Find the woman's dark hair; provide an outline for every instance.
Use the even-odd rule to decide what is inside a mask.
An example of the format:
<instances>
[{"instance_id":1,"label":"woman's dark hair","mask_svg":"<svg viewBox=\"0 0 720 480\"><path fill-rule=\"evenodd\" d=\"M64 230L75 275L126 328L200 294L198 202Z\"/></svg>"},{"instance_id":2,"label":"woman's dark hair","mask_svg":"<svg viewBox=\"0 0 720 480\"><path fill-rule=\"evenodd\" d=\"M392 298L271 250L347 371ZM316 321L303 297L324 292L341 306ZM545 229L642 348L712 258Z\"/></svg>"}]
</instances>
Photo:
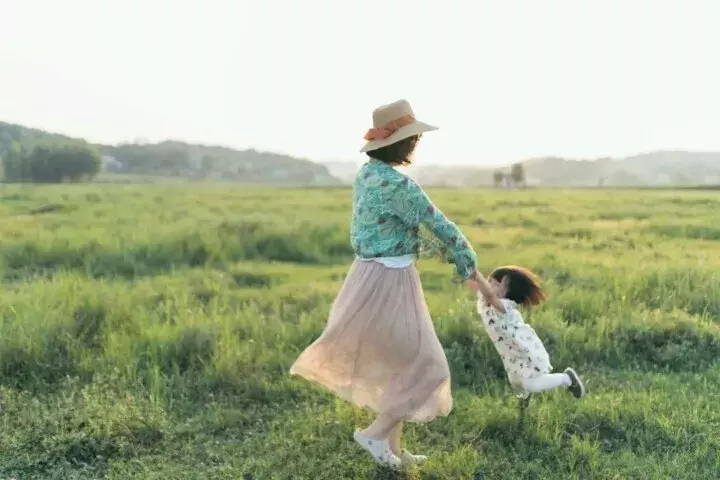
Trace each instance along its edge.
<instances>
[{"instance_id":1,"label":"woman's dark hair","mask_svg":"<svg viewBox=\"0 0 720 480\"><path fill-rule=\"evenodd\" d=\"M406 166L412 164L412 159L411 158L420 137L420 135L415 135L399 141L387 146L367 152L367 155L372 158L388 164Z\"/></svg>"},{"instance_id":2,"label":"woman's dark hair","mask_svg":"<svg viewBox=\"0 0 720 480\"><path fill-rule=\"evenodd\" d=\"M506 297L511 300L524 306L535 306L547 300L549 296L545 290L541 286L539 277L529 269L512 265L496 268L489 276L500 283L506 275L508 277L508 289Z\"/></svg>"}]
</instances>

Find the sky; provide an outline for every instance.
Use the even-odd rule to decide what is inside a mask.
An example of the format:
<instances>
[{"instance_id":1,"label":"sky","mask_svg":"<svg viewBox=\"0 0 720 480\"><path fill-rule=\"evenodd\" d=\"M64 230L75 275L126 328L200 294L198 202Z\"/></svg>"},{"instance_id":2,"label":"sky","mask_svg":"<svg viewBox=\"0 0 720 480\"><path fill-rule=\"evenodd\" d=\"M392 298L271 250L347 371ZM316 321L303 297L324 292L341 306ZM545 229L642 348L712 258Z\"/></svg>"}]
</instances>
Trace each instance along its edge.
<instances>
[{"instance_id":1,"label":"sky","mask_svg":"<svg viewBox=\"0 0 720 480\"><path fill-rule=\"evenodd\" d=\"M720 2L713 0L433 0L0 0L0 120L104 142L181 140L286 153L318 161L361 160L360 150L374 107L403 98L410 101L418 118L440 128L424 136L415 158L428 163L494 165L545 155L585 158L627 155L659 149L720 150Z\"/></svg>"}]
</instances>

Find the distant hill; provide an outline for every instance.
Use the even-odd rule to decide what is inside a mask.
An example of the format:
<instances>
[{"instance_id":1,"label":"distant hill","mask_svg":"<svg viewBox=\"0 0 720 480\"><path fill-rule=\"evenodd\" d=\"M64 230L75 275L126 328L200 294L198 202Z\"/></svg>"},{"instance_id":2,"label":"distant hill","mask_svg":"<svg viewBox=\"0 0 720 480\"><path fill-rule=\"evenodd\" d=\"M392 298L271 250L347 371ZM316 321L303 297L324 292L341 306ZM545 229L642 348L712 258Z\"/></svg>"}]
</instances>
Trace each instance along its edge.
<instances>
[{"instance_id":1,"label":"distant hill","mask_svg":"<svg viewBox=\"0 0 720 480\"><path fill-rule=\"evenodd\" d=\"M604 158L593 160L571 160L559 158L539 158L523 162L528 180L539 185L580 186L644 186L720 184L720 152L662 151L656 151L618 159Z\"/></svg>"},{"instance_id":2,"label":"distant hill","mask_svg":"<svg viewBox=\"0 0 720 480\"><path fill-rule=\"evenodd\" d=\"M237 150L225 147L193 144L176 141L165 141L160 143L107 145L99 144L94 145L102 155L105 171L121 174L183 178L195 180L207 179L265 184L286 185L338 185L342 182L330 174L327 167L310 161L285 155L251 150ZM12 124L0 122L0 156L16 142L27 145L31 145L44 142L84 142L84 140Z\"/></svg>"},{"instance_id":3,"label":"distant hill","mask_svg":"<svg viewBox=\"0 0 720 480\"><path fill-rule=\"evenodd\" d=\"M341 180L345 184L350 184L353 182L357 172L360 167L365 161L348 162L350 161L336 161L334 162L323 162L322 164L327 167L331 175Z\"/></svg>"},{"instance_id":4,"label":"distant hill","mask_svg":"<svg viewBox=\"0 0 720 480\"><path fill-rule=\"evenodd\" d=\"M13 142L17 142L25 144L30 143L36 143L39 141L83 141L69 137L64 135L47 132L41 130L3 122L0 122L0 155L11 146Z\"/></svg>"},{"instance_id":5,"label":"distant hill","mask_svg":"<svg viewBox=\"0 0 720 480\"><path fill-rule=\"evenodd\" d=\"M485 186L493 184L493 171L489 169L485 169L471 166L458 166L424 165L420 164L409 167L406 172L410 176L424 186L468 187L477 186Z\"/></svg>"},{"instance_id":6,"label":"distant hill","mask_svg":"<svg viewBox=\"0 0 720 480\"><path fill-rule=\"evenodd\" d=\"M177 141L166 141L158 143L107 145L93 145L101 152L105 171L126 175L169 177L196 180L207 179L276 185L332 185L350 184L363 161L346 162L336 161L321 164L285 155L251 150L237 150L226 147L194 144ZM658 151L621 158L603 158L587 160L552 157L533 158L520 162L524 165L527 184L539 186L643 186L720 184L720 152ZM409 168L408 173L423 185L432 186L468 187L493 185L494 168L481 168L470 166L449 166L420 164ZM27 145L43 142L84 142L83 140L18 125L0 122L0 156L16 142ZM501 170L509 171L509 165Z\"/></svg>"},{"instance_id":7,"label":"distant hill","mask_svg":"<svg viewBox=\"0 0 720 480\"><path fill-rule=\"evenodd\" d=\"M539 186L634 186L697 185L720 184L720 152L658 151L618 159L604 158L589 160L548 157L535 158L522 161L528 185ZM470 166L446 166L433 164L427 165L420 164L409 167L407 173L423 185L460 187L489 186L493 185L493 174L499 168L482 168ZM341 171L340 162L335 162L330 170ZM347 162L345 169L356 169L355 164ZM336 175L346 183L351 183L345 176ZM499 169L509 173L510 165Z\"/></svg>"}]
</instances>

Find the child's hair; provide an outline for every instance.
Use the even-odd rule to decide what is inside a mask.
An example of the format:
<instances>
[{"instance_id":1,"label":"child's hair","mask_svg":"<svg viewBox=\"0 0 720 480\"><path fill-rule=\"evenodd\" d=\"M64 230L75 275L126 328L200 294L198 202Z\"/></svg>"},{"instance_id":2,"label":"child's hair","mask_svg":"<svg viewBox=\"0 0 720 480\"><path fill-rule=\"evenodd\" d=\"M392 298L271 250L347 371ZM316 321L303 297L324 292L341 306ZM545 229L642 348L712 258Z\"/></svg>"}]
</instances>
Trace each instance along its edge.
<instances>
[{"instance_id":1,"label":"child's hair","mask_svg":"<svg viewBox=\"0 0 720 480\"><path fill-rule=\"evenodd\" d=\"M549 296L545 290L541 286L539 277L529 269L523 267L511 265L496 268L489 276L500 283L504 277L509 276L508 289L506 297L515 302L524 306L535 306L547 300Z\"/></svg>"}]
</instances>

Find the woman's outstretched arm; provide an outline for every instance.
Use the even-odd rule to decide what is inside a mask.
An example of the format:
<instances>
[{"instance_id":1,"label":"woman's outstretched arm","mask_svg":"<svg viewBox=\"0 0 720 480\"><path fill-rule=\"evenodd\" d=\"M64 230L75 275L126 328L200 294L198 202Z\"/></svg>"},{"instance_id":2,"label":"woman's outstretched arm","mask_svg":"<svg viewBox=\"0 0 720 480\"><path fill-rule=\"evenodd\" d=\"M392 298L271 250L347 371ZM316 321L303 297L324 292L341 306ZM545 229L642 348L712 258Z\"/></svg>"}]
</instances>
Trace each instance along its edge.
<instances>
[{"instance_id":1,"label":"woman's outstretched arm","mask_svg":"<svg viewBox=\"0 0 720 480\"><path fill-rule=\"evenodd\" d=\"M398 216L408 228L418 228L421 224L428 228L450 254L456 272L468 286L481 293L489 303L504 314L505 310L499 298L495 295L486 279L477 269L477 256L470 244L457 225L447 218L432 202L424 191L417 183L405 176L400 176L394 179L393 185L387 185L389 194L388 203L393 214Z\"/></svg>"},{"instance_id":2,"label":"woman's outstretched arm","mask_svg":"<svg viewBox=\"0 0 720 480\"><path fill-rule=\"evenodd\" d=\"M477 264L476 254L468 241L456 224L451 221L436 207L418 184L407 177L403 177L390 192L389 204L394 214L401 218L404 224L410 228L418 228L423 225L431 231L449 253L454 265L456 273L464 280L468 280L475 275Z\"/></svg>"}]
</instances>

